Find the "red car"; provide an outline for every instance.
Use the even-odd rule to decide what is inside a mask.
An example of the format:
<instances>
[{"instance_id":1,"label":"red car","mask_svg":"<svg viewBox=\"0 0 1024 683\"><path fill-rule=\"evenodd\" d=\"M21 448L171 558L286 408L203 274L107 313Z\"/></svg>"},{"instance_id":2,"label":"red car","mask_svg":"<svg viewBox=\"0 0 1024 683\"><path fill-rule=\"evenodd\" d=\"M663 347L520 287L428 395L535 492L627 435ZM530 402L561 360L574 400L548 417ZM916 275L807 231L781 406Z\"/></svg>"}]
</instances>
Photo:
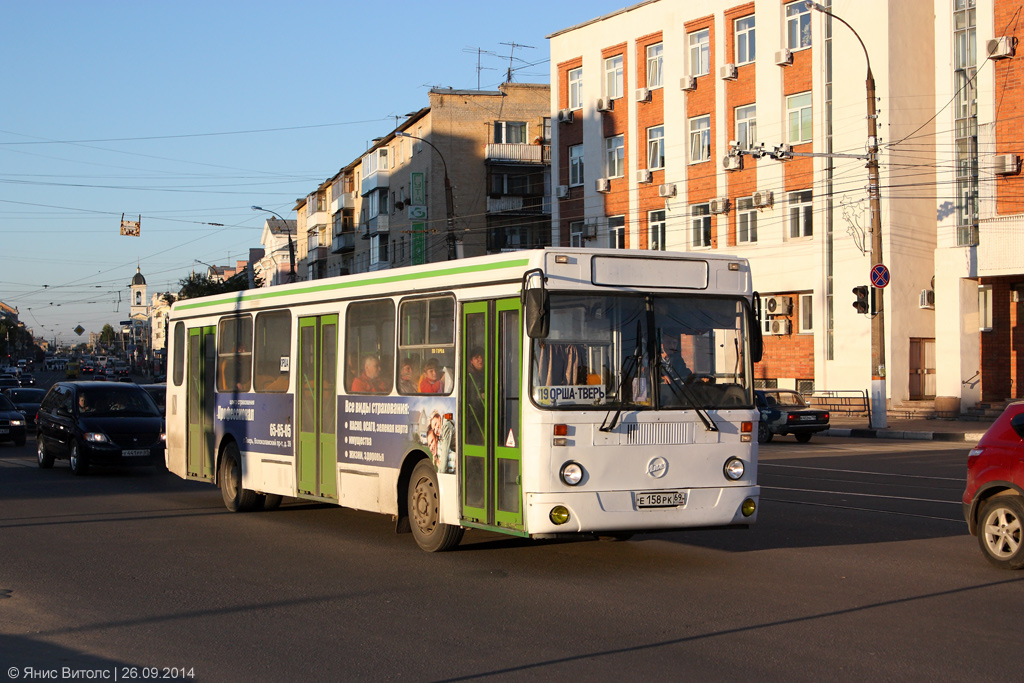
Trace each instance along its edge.
<instances>
[{"instance_id":1,"label":"red car","mask_svg":"<svg viewBox=\"0 0 1024 683\"><path fill-rule=\"evenodd\" d=\"M1010 404L988 430L968 456L967 485L962 499L964 515L971 533L977 536L982 552L994 566L1009 569L1020 569L1024 568L1024 472L1024 401Z\"/></svg>"}]
</instances>

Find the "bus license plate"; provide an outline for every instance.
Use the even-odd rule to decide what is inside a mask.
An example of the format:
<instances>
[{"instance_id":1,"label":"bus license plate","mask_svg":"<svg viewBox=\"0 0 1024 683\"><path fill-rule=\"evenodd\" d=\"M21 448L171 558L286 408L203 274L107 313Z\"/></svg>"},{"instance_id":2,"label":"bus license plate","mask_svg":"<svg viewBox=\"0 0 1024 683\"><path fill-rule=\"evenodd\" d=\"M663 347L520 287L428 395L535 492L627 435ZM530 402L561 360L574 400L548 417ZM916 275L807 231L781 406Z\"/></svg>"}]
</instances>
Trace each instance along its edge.
<instances>
[{"instance_id":1,"label":"bus license plate","mask_svg":"<svg viewBox=\"0 0 1024 683\"><path fill-rule=\"evenodd\" d=\"M650 508L673 507L685 505L686 501L686 492L678 490L672 490L668 491L646 492L636 492L635 495L636 504L638 508Z\"/></svg>"},{"instance_id":2,"label":"bus license plate","mask_svg":"<svg viewBox=\"0 0 1024 683\"><path fill-rule=\"evenodd\" d=\"M150 455L150 450L146 449L132 449L128 450L122 450L122 457L144 457Z\"/></svg>"}]
</instances>

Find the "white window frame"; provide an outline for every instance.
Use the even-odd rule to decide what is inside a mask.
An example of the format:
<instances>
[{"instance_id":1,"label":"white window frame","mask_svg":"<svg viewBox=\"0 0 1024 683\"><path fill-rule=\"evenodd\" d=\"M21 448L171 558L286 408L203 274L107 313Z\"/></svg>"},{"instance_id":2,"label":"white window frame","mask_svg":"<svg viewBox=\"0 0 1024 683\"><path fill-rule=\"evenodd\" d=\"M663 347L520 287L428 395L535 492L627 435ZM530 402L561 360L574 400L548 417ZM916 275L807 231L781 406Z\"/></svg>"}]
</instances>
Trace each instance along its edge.
<instances>
[{"instance_id":1,"label":"white window frame","mask_svg":"<svg viewBox=\"0 0 1024 683\"><path fill-rule=\"evenodd\" d=\"M608 248L625 249L625 215L618 215L616 216L611 216L607 218L608 232Z\"/></svg>"},{"instance_id":2,"label":"white window frame","mask_svg":"<svg viewBox=\"0 0 1024 683\"><path fill-rule=\"evenodd\" d=\"M707 75L710 71L710 33L708 27L688 34L689 53L690 61L690 75L696 77Z\"/></svg>"},{"instance_id":3,"label":"white window frame","mask_svg":"<svg viewBox=\"0 0 1024 683\"><path fill-rule=\"evenodd\" d=\"M787 200L786 240L808 239L813 237L813 197L811 189L789 193Z\"/></svg>"},{"instance_id":4,"label":"white window frame","mask_svg":"<svg viewBox=\"0 0 1024 683\"><path fill-rule=\"evenodd\" d=\"M710 147L711 143L710 124L710 114L707 114L689 119L689 163L692 164L710 161L711 157Z\"/></svg>"},{"instance_id":5,"label":"white window frame","mask_svg":"<svg viewBox=\"0 0 1024 683\"><path fill-rule=\"evenodd\" d=\"M990 331L994 328L993 309L993 286L987 285L978 285L979 327L979 331Z\"/></svg>"},{"instance_id":6,"label":"white window frame","mask_svg":"<svg viewBox=\"0 0 1024 683\"><path fill-rule=\"evenodd\" d=\"M788 143L792 145L811 142L813 138L813 107L811 91L787 96L786 100L787 112L787 129Z\"/></svg>"},{"instance_id":7,"label":"white window frame","mask_svg":"<svg viewBox=\"0 0 1024 683\"><path fill-rule=\"evenodd\" d=\"M569 223L569 247L581 247L585 246L585 227L583 221L574 221Z\"/></svg>"},{"instance_id":8,"label":"white window frame","mask_svg":"<svg viewBox=\"0 0 1024 683\"><path fill-rule=\"evenodd\" d=\"M647 129L647 170L660 170L664 168L665 160L664 125L653 126Z\"/></svg>"},{"instance_id":9,"label":"white window frame","mask_svg":"<svg viewBox=\"0 0 1024 683\"><path fill-rule=\"evenodd\" d=\"M648 249L666 251L666 211L662 209L655 211L648 211Z\"/></svg>"},{"instance_id":10,"label":"white window frame","mask_svg":"<svg viewBox=\"0 0 1024 683\"><path fill-rule=\"evenodd\" d=\"M528 140L528 123L523 121L495 121L495 129L494 142L500 144L526 144ZM522 140L518 142L509 142L509 131L513 129L520 129L522 132Z\"/></svg>"},{"instance_id":11,"label":"white window frame","mask_svg":"<svg viewBox=\"0 0 1024 683\"><path fill-rule=\"evenodd\" d=\"M756 31L755 16L754 14L736 19L734 23L735 41L735 64L740 65L754 62L756 57Z\"/></svg>"},{"instance_id":12,"label":"white window frame","mask_svg":"<svg viewBox=\"0 0 1024 683\"><path fill-rule=\"evenodd\" d=\"M569 186L574 187L583 185L584 181L584 148L583 144L575 145L569 147Z\"/></svg>"},{"instance_id":13,"label":"white window frame","mask_svg":"<svg viewBox=\"0 0 1024 683\"><path fill-rule=\"evenodd\" d=\"M624 135L620 135L605 137L605 167L604 169L606 178L615 178L622 177L625 171L624 156Z\"/></svg>"},{"instance_id":14,"label":"white window frame","mask_svg":"<svg viewBox=\"0 0 1024 683\"><path fill-rule=\"evenodd\" d=\"M617 99L622 97L623 93L623 55L621 54L604 59L605 73L605 96L610 99Z\"/></svg>"},{"instance_id":15,"label":"white window frame","mask_svg":"<svg viewBox=\"0 0 1024 683\"><path fill-rule=\"evenodd\" d=\"M785 5L787 47L792 51L802 50L811 47L811 28L810 9L803 0Z\"/></svg>"},{"instance_id":16,"label":"white window frame","mask_svg":"<svg viewBox=\"0 0 1024 683\"><path fill-rule=\"evenodd\" d=\"M813 294L800 294L798 297L798 334L813 334L814 330L813 323Z\"/></svg>"},{"instance_id":17,"label":"white window frame","mask_svg":"<svg viewBox=\"0 0 1024 683\"><path fill-rule=\"evenodd\" d=\"M735 127L735 139L741 150L748 150L753 149L757 142L756 115L756 103L736 107L734 111Z\"/></svg>"},{"instance_id":18,"label":"white window frame","mask_svg":"<svg viewBox=\"0 0 1024 683\"><path fill-rule=\"evenodd\" d=\"M654 89L663 87L663 43L658 43L646 47L646 57L647 79L646 77L647 88Z\"/></svg>"},{"instance_id":19,"label":"white window frame","mask_svg":"<svg viewBox=\"0 0 1024 683\"><path fill-rule=\"evenodd\" d=\"M568 94L569 110L581 109L583 105L582 72L582 66L568 71L567 79L568 83Z\"/></svg>"},{"instance_id":20,"label":"white window frame","mask_svg":"<svg viewBox=\"0 0 1024 683\"><path fill-rule=\"evenodd\" d=\"M704 249L712 247L712 223L709 203L690 205L689 217L690 221L690 247L696 249Z\"/></svg>"},{"instance_id":21,"label":"white window frame","mask_svg":"<svg viewBox=\"0 0 1024 683\"><path fill-rule=\"evenodd\" d=\"M379 233L370 237L370 247L369 260L371 266L390 262L389 245L389 235L386 233ZM382 255L387 258L381 258Z\"/></svg>"},{"instance_id":22,"label":"white window frame","mask_svg":"<svg viewBox=\"0 0 1024 683\"><path fill-rule=\"evenodd\" d=\"M737 244L753 244L757 243L757 222L758 210L753 206L753 197L746 197L742 198L738 198L735 203L736 211L736 240Z\"/></svg>"}]
</instances>

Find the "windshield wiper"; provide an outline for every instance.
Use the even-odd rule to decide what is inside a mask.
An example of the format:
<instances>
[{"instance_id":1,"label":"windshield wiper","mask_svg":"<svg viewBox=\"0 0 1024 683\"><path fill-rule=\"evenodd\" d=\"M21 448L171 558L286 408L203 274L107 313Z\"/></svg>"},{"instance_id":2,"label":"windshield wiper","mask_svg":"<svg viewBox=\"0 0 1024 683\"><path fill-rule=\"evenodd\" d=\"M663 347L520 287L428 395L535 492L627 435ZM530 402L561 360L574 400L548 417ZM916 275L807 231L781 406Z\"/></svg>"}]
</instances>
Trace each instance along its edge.
<instances>
[{"instance_id":1,"label":"windshield wiper","mask_svg":"<svg viewBox=\"0 0 1024 683\"><path fill-rule=\"evenodd\" d=\"M661 374L669 380L668 384L676 398L681 400L685 398L686 402L691 406L703 423L707 431L717 432L719 429L705 409L699 405L692 391L686 383L680 378L675 370L666 359L660 359L658 364L662 372Z\"/></svg>"},{"instance_id":2,"label":"windshield wiper","mask_svg":"<svg viewBox=\"0 0 1024 683\"><path fill-rule=\"evenodd\" d=\"M611 413L611 409L607 412L603 421L598 430L602 432L609 432L613 430L618 423L625 402L622 400L623 388L628 382L631 387L632 379L632 373L640 366L642 359L642 352L643 346L642 341L640 321L638 319L636 335L637 343L633 355L626 358L623 364L623 378L616 393L618 401L616 410L609 425L608 418Z\"/></svg>"}]
</instances>

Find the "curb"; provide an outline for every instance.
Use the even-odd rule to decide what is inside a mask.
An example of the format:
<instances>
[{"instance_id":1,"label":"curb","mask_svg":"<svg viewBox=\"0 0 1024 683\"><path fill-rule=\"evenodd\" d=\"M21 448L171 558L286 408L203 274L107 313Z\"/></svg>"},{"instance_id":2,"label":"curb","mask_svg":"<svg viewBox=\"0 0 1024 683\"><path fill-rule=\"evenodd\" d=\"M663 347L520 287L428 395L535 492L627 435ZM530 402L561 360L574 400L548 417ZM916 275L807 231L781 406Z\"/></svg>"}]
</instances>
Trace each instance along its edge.
<instances>
[{"instance_id":1,"label":"curb","mask_svg":"<svg viewBox=\"0 0 1024 683\"><path fill-rule=\"evenodd\" d=\"M970 442L975 443L982 438L985 432L935 432L864 429L858 428L832 428L819 433L823 436L859 438L873 438L907 440L928 440L954 442Z\"/></svg>"}]
</instances>

